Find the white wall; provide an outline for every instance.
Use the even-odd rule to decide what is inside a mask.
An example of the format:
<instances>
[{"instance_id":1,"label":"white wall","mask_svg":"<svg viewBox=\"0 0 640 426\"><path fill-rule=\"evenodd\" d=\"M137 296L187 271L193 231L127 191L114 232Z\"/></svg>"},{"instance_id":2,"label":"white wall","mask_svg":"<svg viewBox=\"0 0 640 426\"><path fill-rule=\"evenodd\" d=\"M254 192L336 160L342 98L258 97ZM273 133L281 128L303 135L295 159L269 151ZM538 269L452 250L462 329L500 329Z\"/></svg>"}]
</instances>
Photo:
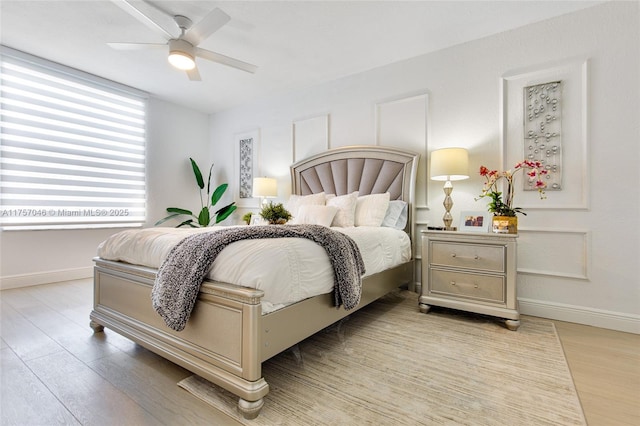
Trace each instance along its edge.
<instances>
[{"instance_id":1,"label":"white wall","mask_svg":"<svg viewBox=\"0 0 640 426\"><path fill-rule=\"evenodd\" d=\"M203 168L209 165L209 119L207 115L152 98L148 105L148 134L147 157L148 207L147 226L151 226L165 215L164 208L171 206L199 210L198 192L188 159L191 155ZM0 289L10 288L83 278L92 276L92 259L100 242L121 229L101 229L97 230L0 231Z\"/></svg>"},{"instance_id":2,"label":"white wall","mask_svg":"<svg viewBox=\"0 0 640 426\"><path fill-rule=\"evenodd\" d=\"M587 107L586 147L577 146L579 139L568 140L567 152L588 153L589 157L583 182L588 183L584 208L533 208L520 221L521 239L520 263L528 267L519 273L518 294L522 313L561 319L640 333L640 296L639 275L640 231L637 224L640 214L638 161L640 157L638 119L640 112L639 54L640 50L639 10L637 2L614 2L334 81L294 93L283 94L214 115L211 119L211 143L223 176L233 184L234 134L260 128L262 146L261 173L279 178L280 187L290 184L286 164L292 160L293 140L292 122L307 118L329 114L329 147L377 143L377 129L381 121L379 106L400 98L423 96L429 104L424 123L412 122L414 129L426 128L423 156L437 147L462 146L469 148L472 178L455 184L453 218L463 210L484 210L484 203L474 201L483 181L474 172L481 164L502 169L502 77L520 70L543 69L579 58L588 58L587 100L585 105L573 102L575 108ZM443 212L441 182L425 183L418 187L419 220L440 225ZM382 142L413 148L421 143L417 130L392 142L388 136ZM563 192L552 195L550 205L562 204ZM584 273L582 278L571 276L574 268ZM573 164L580 158L565 156L564 161ZM280 189L280 199L285 200L289 191Z\"/></svg>"},{"instance_id":3,"label":"white wall","mask_svg":"<svg viewBox=\"0 0 640 426\"><path fill-rule=\"evenodd\" d=\"M210 165L209 126L209 119L208 115L154 99L149 106L149 120L147 157L148 217L146 226L150 226L167 215L165 208L170 207L177 207L199 212L200 204L199 192L188 157L193 158L198 164L206 181ZM173 226L179 222L166 222L166 226Z\"/></svg>"}]
</instances>

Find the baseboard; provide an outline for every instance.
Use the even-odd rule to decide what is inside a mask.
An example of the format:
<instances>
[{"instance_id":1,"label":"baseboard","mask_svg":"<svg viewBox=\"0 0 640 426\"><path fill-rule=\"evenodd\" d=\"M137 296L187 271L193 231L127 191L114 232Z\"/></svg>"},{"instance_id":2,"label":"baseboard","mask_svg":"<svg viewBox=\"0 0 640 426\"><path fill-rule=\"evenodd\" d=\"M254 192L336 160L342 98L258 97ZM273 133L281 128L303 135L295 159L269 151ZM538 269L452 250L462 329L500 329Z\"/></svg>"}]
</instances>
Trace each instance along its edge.
<instances>
[{"instance_id":1,"label":"baseboard","mask_svg":"<svg viewBox=\"0 0 640 426\"><path fill-rule=\"evenodd\" d=\"M556 320L588 325L597 327L636 334L640 334L640 315L636 315L579 306L557 303L524 298L518 298L519 311L521 314ZM422 285L420 282L415 282L416 291L420 294Z\"/></svg>"},{"instance_id":2,"label":"baseboard","mask_svg":"<svg viewBox=\"0 0 640 426\"><path fill-rule=\"evenodd\" d=\"M0 277L0 290L25 287L58 282L90 278L93 276L93 267L84 267L82 268L78 268L43 272L39 273L28 274Z\"/></svg>"},{"instance_id":3,"label":"baseboard","mask_svg":"<svg viewBox=\"0 0 640 426\"><path fill-rule=\"evenodd\" d=\"M519 310L521 314L587 325L637 334L640 334L640 315L636 315L571 305L523 298L518 298L519 306Z\"/></svg>"}]
</instances>

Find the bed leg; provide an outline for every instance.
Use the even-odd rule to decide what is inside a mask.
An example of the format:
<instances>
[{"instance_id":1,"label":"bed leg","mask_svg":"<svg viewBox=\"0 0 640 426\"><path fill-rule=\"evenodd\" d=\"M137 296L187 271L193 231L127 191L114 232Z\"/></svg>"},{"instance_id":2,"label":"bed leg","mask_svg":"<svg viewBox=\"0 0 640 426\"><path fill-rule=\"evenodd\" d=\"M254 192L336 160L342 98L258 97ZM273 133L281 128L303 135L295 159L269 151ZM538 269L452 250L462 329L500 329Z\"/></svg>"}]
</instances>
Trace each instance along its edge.
<instances>
[{"instance_id":1,"label":"bed leg","mask_svg":"<svg viewBox=\"0 0 640 426\"><path fill-rule=\"evenodd\" d=\"M264 403L263 397L256 401L247 401L239 397L238 405L238 409L243 417L248 420L251 420L257 418Z\"/></svg>"},{"instance_id":2,"label":"bed leg","mask_svg":"<svg viewBox=\"0 0 640 426\"><path fill-rule=\"evenodd\" d=\"M91 319L89 326L93 329L94 333L96 333L103 332L104 330L104 326L103 326L92 320Z\"/></svg>"}]
</instances>

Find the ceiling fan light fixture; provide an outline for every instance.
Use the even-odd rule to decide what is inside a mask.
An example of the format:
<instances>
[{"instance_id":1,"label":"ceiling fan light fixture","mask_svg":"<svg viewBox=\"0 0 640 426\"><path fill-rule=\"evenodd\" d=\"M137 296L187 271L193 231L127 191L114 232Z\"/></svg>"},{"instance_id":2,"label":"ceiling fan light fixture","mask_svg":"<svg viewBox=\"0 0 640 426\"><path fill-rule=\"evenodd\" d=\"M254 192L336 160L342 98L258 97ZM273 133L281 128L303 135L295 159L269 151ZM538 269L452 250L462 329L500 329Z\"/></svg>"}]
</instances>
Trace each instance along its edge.
<instances>
[{"instance_id":1,"label":"ceiling fan light fixture","mask_svg":"<svg viewBox=\"0 0 640 426\"><path fill-rule=\"evenodd\" d=\"M189 55L184 53L185 52L180 52L176 51L169 54L168 61L175 67L181 70L192 70L195 66L195 62L193 58Z\"/></svg>"},{"instance_id":2,"label":"ceiling fan light fixture","mask_svg":"<svg viewBox=\"0 0 640 426\"><path fill-rule=\"evenodd\" d=\"M180 39L173 39L175 40L170 40L169 45L170 50L168 58L169 63L180 70L190 70L195 68L195 59L193 46L187 41Z\"/></svg>"}]
</instances>

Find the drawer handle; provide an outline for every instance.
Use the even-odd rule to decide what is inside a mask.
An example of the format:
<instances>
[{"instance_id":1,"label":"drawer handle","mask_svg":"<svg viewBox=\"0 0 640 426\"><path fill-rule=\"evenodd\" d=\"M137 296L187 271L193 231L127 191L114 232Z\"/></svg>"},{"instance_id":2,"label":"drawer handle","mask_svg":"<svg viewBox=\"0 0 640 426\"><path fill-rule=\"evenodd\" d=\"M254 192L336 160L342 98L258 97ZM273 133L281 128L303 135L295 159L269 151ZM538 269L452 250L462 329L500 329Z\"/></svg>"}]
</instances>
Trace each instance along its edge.
<instances>
[{"instance_id":1,"label":"drawer handle","mask_svg":"<svg viewBox=\"0 0 640 426\"><path fill-rule=\"evenodd\" d=\"M478 288L478 285L476 284L471 284L461 283L462 285L473 286L473 288ZM459 284L454 281L450 281L450 285L454 286L459 285Z\"/></svg>"},{"instance_id":2,"label":"drawer handle","mask_svg":"<svg viewBox=\"0 0 640 426\"><path fill-rule=\"evenodd\" d=\"M478 255L470 256L457 256L457 254L452 252L451 257L455 258L468 259L478 260L479 258L479 256Z\"/></svg>"}]
</instances>

